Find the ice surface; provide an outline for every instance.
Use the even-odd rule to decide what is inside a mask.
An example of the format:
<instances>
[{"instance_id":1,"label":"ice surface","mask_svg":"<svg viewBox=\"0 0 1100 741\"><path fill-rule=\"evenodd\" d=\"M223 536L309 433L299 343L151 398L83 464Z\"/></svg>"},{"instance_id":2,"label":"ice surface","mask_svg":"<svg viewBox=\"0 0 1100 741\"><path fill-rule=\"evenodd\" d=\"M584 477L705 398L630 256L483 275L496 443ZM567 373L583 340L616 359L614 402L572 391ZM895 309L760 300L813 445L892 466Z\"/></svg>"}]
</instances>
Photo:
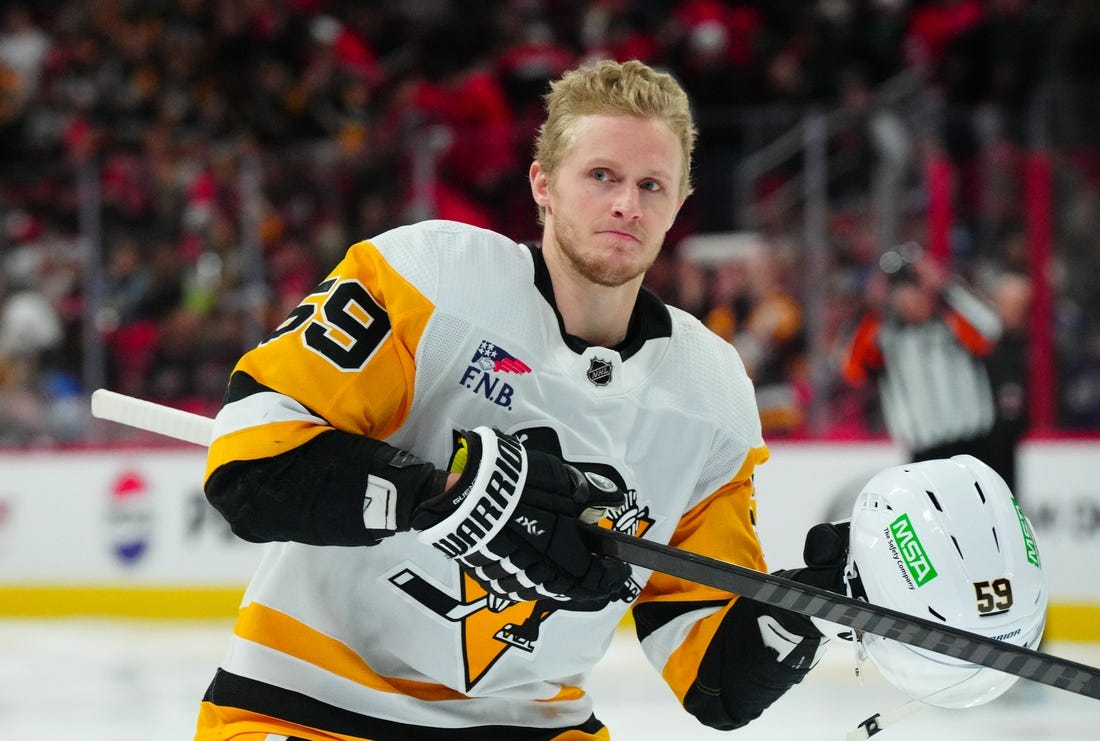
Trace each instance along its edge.
<instances>
[{"instance_id":1,"label":"ice surface","mask_svg":"<svg viewBox=\"0 0 1100 741\"><path fill-rule=\"evenodd\" d=\"M198 702L225 648L231 625L225 620L199 622L61 619L57 620L0 620L0 740L71 741L166 741L191 739ZM732 735L703 728L679 708L670 692L646 662L631 633L621 631L590 685L599 716L611 729L614 741L645 741L652 739L751 741L840 741L865 717L900 706L906 699L869 668L857 679L850 647L836 645L803 684L793 689L757 721ZM1100 738L1100 701L1021 680L1003 697L981 708L957 711L926 708L875 737L876 741L950 741L971 739L1081 741ZM1100 665L1100 644L1046 644L1042 650L1093 665Z\"/></svg>"}]
</instances>

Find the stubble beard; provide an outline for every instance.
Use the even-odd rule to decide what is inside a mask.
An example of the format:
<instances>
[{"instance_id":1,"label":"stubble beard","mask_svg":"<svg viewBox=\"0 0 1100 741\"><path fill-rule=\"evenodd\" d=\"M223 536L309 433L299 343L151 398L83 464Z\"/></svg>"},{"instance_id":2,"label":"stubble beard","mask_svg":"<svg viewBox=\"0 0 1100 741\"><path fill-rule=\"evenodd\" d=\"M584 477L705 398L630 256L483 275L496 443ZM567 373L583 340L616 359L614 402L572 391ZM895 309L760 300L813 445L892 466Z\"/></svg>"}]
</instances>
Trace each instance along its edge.
<instances>
[{"instance_id":1,"label":"stubble beard","mask_svg":"<svg viewBox=\"0 0 1100 741\"><path fill-rule=\"evenodd\" d=\"M575 272L592 283L605 287L616 288L626 284L644 274L655 262L658 250L640 260L634 259L612 261L591 253L587 254L581 249L575 230L569 225L555 219L553 226L554 239L560 251Z\"/></svg>"}]
</instances>

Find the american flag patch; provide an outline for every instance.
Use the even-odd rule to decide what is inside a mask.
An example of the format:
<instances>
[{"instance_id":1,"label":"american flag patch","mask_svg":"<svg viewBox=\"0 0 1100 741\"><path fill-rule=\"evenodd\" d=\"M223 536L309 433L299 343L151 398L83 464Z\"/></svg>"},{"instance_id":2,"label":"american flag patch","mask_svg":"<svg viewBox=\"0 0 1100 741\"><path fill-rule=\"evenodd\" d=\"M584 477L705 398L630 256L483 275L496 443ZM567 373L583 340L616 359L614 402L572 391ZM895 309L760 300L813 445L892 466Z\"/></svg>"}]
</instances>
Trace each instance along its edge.
<instances>
[{"instance_id":1,"label":"american flag patch","mask_svg":"<svg viewBox=\"0 0 1100 741\"><path fill-rule=\"evenodd\" d=\"M483 339L471 359L471 364L476 365L484 371L516 373L521 374L531 372L531 368L525 363L493 343Z\"/></svg>"}]
</instances>

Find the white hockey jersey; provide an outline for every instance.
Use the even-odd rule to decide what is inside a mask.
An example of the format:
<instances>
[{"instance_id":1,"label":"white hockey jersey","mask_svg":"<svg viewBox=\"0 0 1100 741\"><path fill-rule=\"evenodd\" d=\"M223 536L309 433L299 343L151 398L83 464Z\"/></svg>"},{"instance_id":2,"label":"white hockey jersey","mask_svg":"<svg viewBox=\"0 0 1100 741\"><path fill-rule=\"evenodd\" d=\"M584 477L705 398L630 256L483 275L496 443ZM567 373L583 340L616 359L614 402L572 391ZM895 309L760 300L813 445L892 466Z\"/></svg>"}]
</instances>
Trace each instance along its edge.
<instances>
[{"instance_id":1,"label":"white hockey jersey","mask_svg":"<svg viewBox=\"0 0 1100 741\"><path fill-rule=\"evenodd\" d=\"M767 458L751 383L734 349L687 315L643 291L626 342L617 349L590 346L564 333L540 252L491 232L451 222L433 221L399 228L352 246L343 260L266 341L243 357L234 371L255 380L248 394L231 394L217 418L206 476L223 466L274 459L332 428L384 440L444 469L454 449L455 431L488 424L584 469L609 475L628 491L628 503L609 514L603 525L761 570L766 569L754 524L753 469ZM404 531L367 547L320 546L291 542L270 543L242 602L231 645L201 708L197 739L208 741L247 732L307 739L607 739L583 685L631 604L618 602L598 612L572 612L542 601L501 605L436 550ZM634 568L635 602L683 603L658 623L639 626L646 654L681 699L733 594ZM332 460L333 470L356 470L356 460Z\"/></svg>"}]
</instances>

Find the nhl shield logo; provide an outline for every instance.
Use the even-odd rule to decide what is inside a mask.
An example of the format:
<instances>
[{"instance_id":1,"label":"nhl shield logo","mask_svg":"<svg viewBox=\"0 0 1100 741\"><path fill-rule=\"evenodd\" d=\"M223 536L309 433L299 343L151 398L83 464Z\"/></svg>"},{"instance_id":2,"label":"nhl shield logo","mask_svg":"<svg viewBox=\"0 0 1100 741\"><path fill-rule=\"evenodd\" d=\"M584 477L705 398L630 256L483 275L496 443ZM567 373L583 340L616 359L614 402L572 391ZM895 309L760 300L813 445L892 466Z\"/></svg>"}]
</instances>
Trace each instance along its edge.
<instances>
[{"instance_id":1,"label":"nhl shield logo","mask_svg":"<svg viewBox=\"0 0 1100 741\"><path fill-rule=\"evenodd\" d=\"M586 373L588 380L596 386L601 387L608 385L612 379L612 373L613 367L611 362L598 358L591 358L590 365Z\"/></svg>"}]
</instances>

